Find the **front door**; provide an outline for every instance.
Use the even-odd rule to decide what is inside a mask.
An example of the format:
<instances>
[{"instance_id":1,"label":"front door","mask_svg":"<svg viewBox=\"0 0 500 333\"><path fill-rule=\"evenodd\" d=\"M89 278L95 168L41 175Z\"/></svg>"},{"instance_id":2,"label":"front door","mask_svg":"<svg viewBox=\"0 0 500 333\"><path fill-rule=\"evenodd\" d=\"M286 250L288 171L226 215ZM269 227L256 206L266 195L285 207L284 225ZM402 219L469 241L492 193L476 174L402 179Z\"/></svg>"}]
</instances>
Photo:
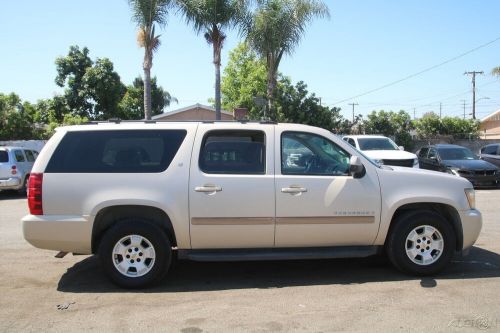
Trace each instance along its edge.
<instances>
[{"instance_id":1,"label":"front door","mask_svg":"<svg viewBox=\"0 0 500 333\"><path fill-rule=\"evenodd\" d=\"M229 124L219 125L215 130L213 124L199 124L194 146L190 171L189 197L190 203L190 224L191 244L193 249L273 247L274 243L274 226L275 208L274 185L274 125L264 126L247 124L243 131L240 124Z\"/></svg>"},{"instance_id":2,"label":"front door","mask_svg":"<svg viewBox=\"0 0 500 333\"><path fill-rule=\"evenodd\" d=\"M363 245L371 245L377 234L380 220L381 198L378 178L374 168L367 168L367 172L362 178L356 179L349 174L349 153L323 134L286 131L280 133L277 129L274 142L281 145L281 149L277 149L276 160L282 163L276 163L276 232L275 241L276 247Z\"/></svg>"}]
</instances>

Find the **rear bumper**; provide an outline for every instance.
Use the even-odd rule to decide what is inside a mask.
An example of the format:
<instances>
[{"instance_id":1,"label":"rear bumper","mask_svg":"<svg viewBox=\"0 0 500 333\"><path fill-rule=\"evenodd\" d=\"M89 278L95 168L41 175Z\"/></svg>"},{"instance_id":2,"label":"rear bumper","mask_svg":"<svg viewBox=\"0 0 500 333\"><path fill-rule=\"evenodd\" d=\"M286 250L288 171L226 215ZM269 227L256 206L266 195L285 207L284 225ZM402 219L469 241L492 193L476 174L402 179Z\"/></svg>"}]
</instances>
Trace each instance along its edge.
<instances>
[{"instance_id":1,"label":"rear bumper","mask_svg":"<svg viewBox=\"0 0 500 333\"><path fill-rule=\"evenodd\" d=\"M465 250L471 247L476 241L479 236L482 226L482 215L478 210L472 209L470 210L460 211L459 214L461 219L463 232L463 245L462 249Z\"/></svg>"},{"instance_id":2,"label":"rear bumper","mask_svg":"<svg viewBox=\"0 0 500 333\"><path fill-rule=\"evenodd\" d=\"M16 177L12 177L10 178L4 179L0 179L0 190L20 189L22 186L22 182L21 178Z\"/></svg>"},{"instance_id":3,"label":"rear bumper","mask_svg":"<svg viewBox=\"0 0 500 333\"><path fill-rule=\"evenodd\" d=\"M51 250L84 254L91 254L92 221L87 217L77 216L69 216L51 215L43 216L27 215L22 220L23 237L32 245L38 248Z\"/></svg>"}]
</instances>

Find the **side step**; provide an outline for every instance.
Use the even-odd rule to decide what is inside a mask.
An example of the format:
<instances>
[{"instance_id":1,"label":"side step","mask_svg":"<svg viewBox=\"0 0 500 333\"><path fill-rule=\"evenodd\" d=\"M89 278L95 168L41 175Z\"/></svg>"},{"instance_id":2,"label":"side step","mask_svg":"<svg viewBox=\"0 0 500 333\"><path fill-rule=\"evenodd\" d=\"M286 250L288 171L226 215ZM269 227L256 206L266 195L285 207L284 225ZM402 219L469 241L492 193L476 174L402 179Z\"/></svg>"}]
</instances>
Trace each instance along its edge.
<instances>
[{"instance_id":1,"label":"side step","mask_svg":"<svg viewBox=\"0 0 500 333\"><path fill-rule=\"evenodd\" d=\"M303 248L275 248L253 249L217 249L195 250L178 250L178 259L207 262L242 261L258 261L281 260L327 259L338 258L356 258L372 256L380 252L382 248L381 246L341 246L337 247L325 247Z\"/></svg>"}]
</instances>

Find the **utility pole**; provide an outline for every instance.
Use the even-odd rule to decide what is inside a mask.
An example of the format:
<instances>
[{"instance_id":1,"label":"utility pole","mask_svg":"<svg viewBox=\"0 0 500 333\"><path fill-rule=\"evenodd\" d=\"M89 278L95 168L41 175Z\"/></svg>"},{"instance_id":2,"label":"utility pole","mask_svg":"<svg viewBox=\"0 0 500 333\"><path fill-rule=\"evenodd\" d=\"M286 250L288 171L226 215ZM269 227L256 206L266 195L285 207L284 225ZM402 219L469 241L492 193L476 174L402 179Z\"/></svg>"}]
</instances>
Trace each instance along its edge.
<instances>
[{"instance_id":1,"label":"utility pole","mask_svg":"<svg viewBox=\"0 0 500 333\"><path fill-rule=\"evenodd\" d=\"M466 117L466 100L461 100L463 103L463 118L465 121Z\"/></svg>"},{"instance_id":2,"label":"utility pole","mask_svg":"<svg viewBox=\"0 0 500 333\"><path fill-rule=\"evenodd\" d=\"M348 103L348 105L352 105L352 123L354 123L355 117L355 111L354 113L355 106L360 105L357 103Z\"/></svg>"},{"instance_id":3,"label":"utility pole","mask_svg":"<svg viewBox=\"0 0 500 333\"><path fill-rule=\"evenodd\" d=\"M467 71L463 74L466 75L472 75L472 83L473 87L472 91L473 95L472 102L472 113L473 119L476 119L475 112L475 102L476 104L475 95L475 82L476 74L484 74L484 72L482 71L477 71L467 72Z\"/></svg>"},{"instance_id":4,"label":"utility pole","mask_svg":"<svg viewBox=\"0 0 500 333\"><path fill-rule=\"evenodd\" d=\"M440 109L439 113L439 117L441 120L442 116L442 102L440 102L440 104L439 111Z\"/></svg>"},{"instance_id":5,"label":"utility pole","mask_svg":"<svg viewBox=\"0 0 500 333\"><path fill-rule=\"evenodd\" d=\"M413 108L414 120L416 119L416 108Z\"/></svg>"}]
</instances>

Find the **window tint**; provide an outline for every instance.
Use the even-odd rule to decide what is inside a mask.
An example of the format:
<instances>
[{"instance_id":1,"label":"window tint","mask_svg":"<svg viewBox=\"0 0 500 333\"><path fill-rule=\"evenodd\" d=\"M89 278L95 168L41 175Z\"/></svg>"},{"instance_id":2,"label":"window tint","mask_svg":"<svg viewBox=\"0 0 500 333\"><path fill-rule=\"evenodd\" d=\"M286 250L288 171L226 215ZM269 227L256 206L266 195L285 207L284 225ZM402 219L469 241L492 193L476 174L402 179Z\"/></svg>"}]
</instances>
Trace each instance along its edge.
<instances>
[{"instance_id":1,"label":"window tint","mask_svg":"<svg viewBox=\"0 0 500 333\"><path fill-rule=\"evenodd\" d=\"M422 158L426 158L428 150L430 149L425 147L423 148L421 148L420 153L419 151L418 157Z\"/></svg>"},{"instance_id":2,"label":"window tint","mask_svg":"<svg viewBox=\"0 0 500 333\"><path fill-rule=\"evenodd\" d=\"M28 162L33 162L35 161L35 157L33 156L33 152L30 150L25 150L25 154Z\"/></svg>"},{"instance_id":3,"label":"window tint","mask_svg":"<svg viewBox=\"0 0 500 333\"><path fill-rule=\"evenodd\" d=\"M20 150L14 150L14 154L17 162L25 162L25 158L23 152Z\"/></svg>"},{"instance_id":4,"label":"window tint","mask_svg":"<svg viewBox=\"0 0 500 333\"><path fill-rule=\"evenodd\" d=\"M35 159L36 160L37 156L38 158L39 152L34 150L33 150L32 152Z\"/></svg>"},{"instance_id":5,"label":"window tint","mask_svg":"<svg viewBox=\"0 0 500 333\"><path fill-rule=\"evenodd\" d=\"M481 153L484 154L496 155L497 153L497 146L493 145L491 146L487 146L481 149Z\"/></svg>"},{"instance_id":6,"label":"window tint","mask_svg":"<svg viewBox=\"0 0 500 333\"><path fill-rule=\"evenodd\" d=\"M463 148L440 148L439 150L438 148L439 154L442 160L471 160L476 159L476 157L469 149Z\"/></svg>"},{"instance_id":7,"label":"window tint","mask_svg":"<svg viewBox=\"0 0 500 333\"><path fill-rule=\"evenodd\" d=\"M429 159L433 158L436 159L437 157L437 151L433 148L432 147L429 151L428 157Z\"/></svg>"},{"instance_id":8,"label":"window tint","mask_svg":"<svg viewBox=\"0 0 500 333\"><path fill-rule=\"evenodd\" d=\"M350 138L349 137L348 142L351 146L356 147L356 145L354 139Z\"/></svg>"},{"instance_id":9,"label":"window tint","mask_svg":"<svg viewBox=\"0 0 500 333\"><path fill-rule=\"evenodd\" d=\"M281 139L281 173L285 175L349 175L349 165L350 155L340 147L323 137L309 133L295 132L283 132Z\"/></svg>"},{"instance_id":10,"label":"window tint","mask_svg":"<svg viewBox=\"0 0 500 333\"><path fill-rule=\"evenodd\" d=\"M10 162L9 161L9 156L8 152L4 150L0 150L0 163Z\"/></svg>"},{"instance_id":11,"label":"window tint","mask_svg":"<svg viewBox=\"0 0 500 333\"><path fill-rule=\"evenodd\" d=\"M226 174L265 174L265 136L264 132L258 131L239 131L229 130L227 131L221 130L219 131L211 131L205 136L200 153L199 164L200 169L205 173Z\"/></svg>"},{"instance_id":12,"label":"window tint","mask_svg":"<svg viewBox=\"0 0 500 333\"><path fill-rule=\"evenodd\" d=\"M168 167L178 150L186 134L186 130L114 130L112 131L88 131L68 132L64 137L54 153L46 169L47 173L155 173L165 171Z\"/></svg>"},{"instance_id":13,"label":"window tint","mask_svg":"<svg viewBox=\"0 0 500 333\"><path fill-rule=\"evenodd\" d=\"M399 150L399 148L393 141L388 138L358 138L358 142L360 149L361 150L365 151L366 150Z\"/></svg>"}]
</instances>

